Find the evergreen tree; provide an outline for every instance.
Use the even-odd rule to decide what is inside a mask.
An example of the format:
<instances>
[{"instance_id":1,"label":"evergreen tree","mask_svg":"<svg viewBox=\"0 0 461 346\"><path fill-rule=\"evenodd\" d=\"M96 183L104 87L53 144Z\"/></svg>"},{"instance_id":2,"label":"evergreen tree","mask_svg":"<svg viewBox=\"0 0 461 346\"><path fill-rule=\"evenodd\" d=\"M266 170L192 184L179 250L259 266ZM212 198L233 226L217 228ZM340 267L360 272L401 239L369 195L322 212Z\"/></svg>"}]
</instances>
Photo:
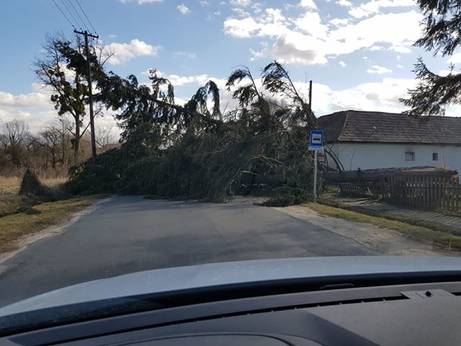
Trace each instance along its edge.
<instances>
[{"instance_id":1,"label":"evergreen tree","mask_svg":"<svg viewBox=\"0 0 461 346\"><path fill-rule=\"evenodd\" d=\"M409 90L409 97L401 100L404 104L410 107L408 114L419 115L444 115L446 106L460 103L461 99L461 73L455 73L453 64L450 67L450 73L446 76L441 76L436 74L427 67L422 58L419 58L414 71L419 82L415 89ZM424 31L423 36L416 43L417 46L422 47L435 55L448 56L453 54L461 42L461 2L458 0L418 0L418 4L424 15L423 26L424 24Z\"/></svg>"}]
</instances>

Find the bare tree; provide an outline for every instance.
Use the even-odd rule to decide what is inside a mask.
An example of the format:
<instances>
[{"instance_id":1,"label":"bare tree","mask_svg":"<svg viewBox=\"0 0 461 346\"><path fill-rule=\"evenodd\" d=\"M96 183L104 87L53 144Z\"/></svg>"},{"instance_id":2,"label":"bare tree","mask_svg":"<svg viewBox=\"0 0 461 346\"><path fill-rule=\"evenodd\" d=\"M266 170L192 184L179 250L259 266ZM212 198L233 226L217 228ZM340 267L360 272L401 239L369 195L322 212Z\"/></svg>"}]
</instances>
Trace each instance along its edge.
<instances>
[{"instance_id":1,"label":"bare tree","mask_svg":"<svg viewBox=\"0 0 461 346\"><path fill-rule=\"evenodd\" d=\"M58 128L53 127L49 127L40 133L40 143L45 150L48 154L50 158L52 168L55 169L57 164L59 151L61 146L61 134Z\"/></svg>"},{"instance_id":2,"label":"bare tree","mask_svg":"<svg viewBox=\"0 0 461 346\"><path fill-rule=\"evenodd\" d=\"M29 138L30 134L27 125L22 121L14 120L4 124L3 129L4 132L2 138L7 154L10 158L11 162L17 167L21 166L23 160L24 148L25 141Z\"/></svg>"},{"instance_id":3,"label":"bare tree","mask_svg":"<svg viewBox=\"0 0 461 346\"><path fill-rule=\"evenodd\" d=\"M109 144L111 144L115 142L114 136L112 134L113 126L103 126L105 127L98 126L95 133L96 141L97 146L101 149L105 147Z\"/></svg>"},{"instance_id":4,"label":"bare tree","mask_svg":"<svg viewBox=\"0 0 461 346\"><path fill-rule=\"evenodd\" d=\"M57 128L61 138L60 139L61 148L60 151L60 158L59 160L62 165L68 165L71 161L71 157L72 143L70 135L72 132L72 123L68 118L64 117L59 117L55 126L53 127Z\"/></svg>"}]
</instances>

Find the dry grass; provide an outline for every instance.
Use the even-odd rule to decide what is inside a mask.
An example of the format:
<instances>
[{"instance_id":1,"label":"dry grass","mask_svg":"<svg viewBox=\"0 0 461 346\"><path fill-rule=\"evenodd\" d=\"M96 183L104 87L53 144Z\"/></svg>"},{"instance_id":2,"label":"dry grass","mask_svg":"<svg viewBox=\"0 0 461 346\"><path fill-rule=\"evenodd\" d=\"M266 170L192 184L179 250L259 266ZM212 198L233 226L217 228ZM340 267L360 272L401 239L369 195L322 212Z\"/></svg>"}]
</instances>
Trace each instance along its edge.
<instances>
[{"instance_id":1,"label":"dry grass","mask_svg":"<svg viewBox=\"0 0 461 346\"><path fill-rule=\"evenodd\" d=\"M0 176L0 195L11 194L16 194L19 192L19 188L21 183L21 178L19 177L6 177Z\"/></svg>"},{"instance_id":2,"label":"dry grass","mask_svg":"<svg viewBox=\"0 0 461 346\"><path fill-rule=\"evenodd\" d=\"M77 197L59 201L40 204L35 206L26 212L16 213L0 218L0 253L15 250L18 246L18 240L24 237L38 232L52 225L55 225L67 221L77 212L87 207L95 202L101 196L86 196L84 197Z\"/></svg>"},{"instance_id":3,"label":"dry grass","mask_svg":"<svg viewBox=\"0 0 461 346\"><path fill-rule=\"evenodd\" d=\"M20 211L21 209L28 208L37 202L28 197L20 196L18 194L20 187L22 179L21 177L10 177L0 176L0 217ZM64 178L57 178L41 179L41 182L48 187L57 189L67 181L67 178L63 177Z\"/></svg>"},{"instance_id":4,"label":"dry grass","mask_svg":"<svg viewBox=\"0 0 461 346\"><path fill-rule=\"evenodd\" d=\"M0 195L9 195L18 194L20 186L22 177L10 177L0 176ZM67 177L60 177L58 178L51 178L39 179L43 184L49 187L57 187L63 184L67 181Z\"/></svg>"},{"instance_id":5,"label":"dry grass","mask_svg":"<svg viewBox=\"0 0 461 346\"><path fill-rule=\"evenodd\" d=\"M434 230L428 227L418 226L395 220L369 215L317 203L306 203L305 206L319 213L320 214L344 219L352 221L370 224L380 227L394 230L399 232L410 238L431 242L436 245L442 248L452 250L461 250L461 237L449 234L445 232Z\"/></svg>"},{"instance_id":6,"label":"dry grass","mask_svg":"<svg viewBox=\"0 0 461 346\"><path fill-rule=\"evenodd\" d=\"M79 211L95 202L100 197L96 196L89 196L64 199L52 202L40 203L39 200L32 197L18 195L19 190L22 178L18 177L6 177L0 176L0 253L13 250L18 246L18 240L25 236L33 234L38 232L49 226L61 223L71 218L74 213ZM40 179L43 184L51 188L57 188L66 182L67 178L50 178L48 179Z\"/></svg>"}]
</instances>

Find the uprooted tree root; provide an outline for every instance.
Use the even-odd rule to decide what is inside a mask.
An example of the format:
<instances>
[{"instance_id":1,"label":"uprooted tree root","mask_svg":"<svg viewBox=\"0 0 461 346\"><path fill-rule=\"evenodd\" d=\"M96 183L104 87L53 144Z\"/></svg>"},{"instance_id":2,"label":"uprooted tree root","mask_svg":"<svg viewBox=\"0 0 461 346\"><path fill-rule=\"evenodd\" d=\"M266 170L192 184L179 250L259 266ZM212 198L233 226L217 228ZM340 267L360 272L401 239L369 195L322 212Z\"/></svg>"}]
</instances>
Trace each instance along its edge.
<instances>
[{"instance_id":1,"label":"uprooted tree root","mask_svg":"<svg viewBox=\"0 0 461 346\"><path fill-rule=\"evenodd\" d=\"M19 192L19 196L23 197L30 201L52 201L64 198L68 195L62 189L58 188L52 188L48 187L41 183L39 179L35 173L31 169L27 169L24 174L21 184Z\"/></svg>"}]
</instances>

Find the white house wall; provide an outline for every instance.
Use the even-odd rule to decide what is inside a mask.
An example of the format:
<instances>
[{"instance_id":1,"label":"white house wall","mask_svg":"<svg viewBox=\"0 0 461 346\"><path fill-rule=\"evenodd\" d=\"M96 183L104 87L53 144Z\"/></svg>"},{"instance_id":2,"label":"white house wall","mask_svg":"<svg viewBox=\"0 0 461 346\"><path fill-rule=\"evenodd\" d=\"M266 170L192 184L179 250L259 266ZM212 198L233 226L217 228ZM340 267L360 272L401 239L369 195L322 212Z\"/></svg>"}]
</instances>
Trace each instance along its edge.
<instances>
[{"instance_id":1,"label":"white house wall","mask_svg":"<svg viewBox=\"0 0 461 346\"><path fill-rule=\"evenodd\" d=\"M414 145L410 144L377 144L355 143L338 143L340 144L329 145L337 155L346 170L382 168L404 167L427 166L444 167L456 170L461 173L461 146L443 145L426 145L418 144ZM405 152L415 152L415 161L405 161ZM438 161L432 161L433 153L438 153ZM330 159L329 166L335 167Z\"/></svg>"}]
</instances>

